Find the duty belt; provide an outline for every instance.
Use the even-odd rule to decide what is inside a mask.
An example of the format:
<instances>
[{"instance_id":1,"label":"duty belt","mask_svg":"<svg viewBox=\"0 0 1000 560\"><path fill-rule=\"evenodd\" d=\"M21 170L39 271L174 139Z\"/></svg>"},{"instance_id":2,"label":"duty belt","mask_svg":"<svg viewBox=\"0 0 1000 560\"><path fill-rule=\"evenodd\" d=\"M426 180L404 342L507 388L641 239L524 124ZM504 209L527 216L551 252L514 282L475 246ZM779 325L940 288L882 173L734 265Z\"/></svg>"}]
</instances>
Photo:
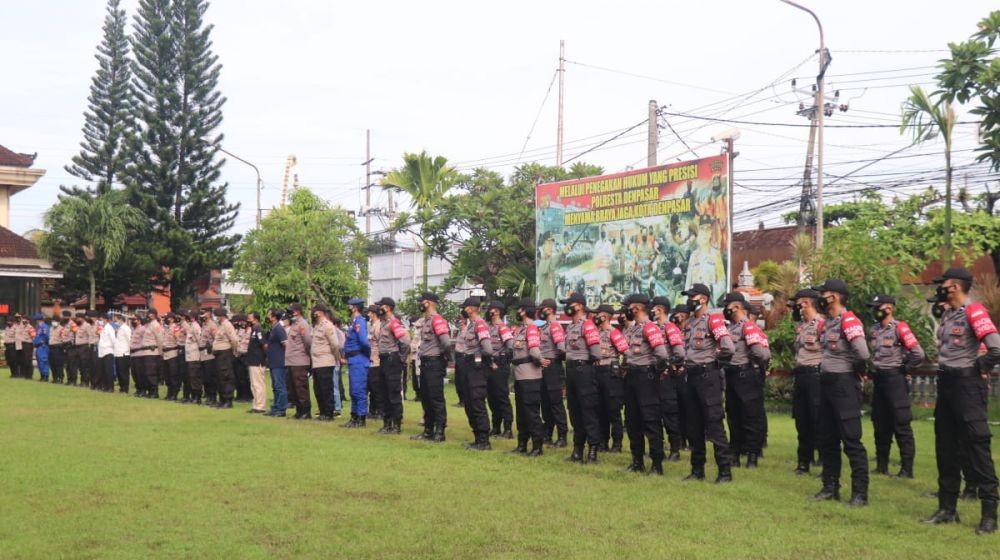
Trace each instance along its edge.
<instances>
[{"instance_id":1,"label":"duty belt","mask_svg":"<svg viewBox=\"0 0 1000 560\"><path fill-rule=\"evenodd\" d=\"M347 352L346 353L346 358L350 358L362 355L362 352L358 351L349 351Z\"/></svg>"},{"instance_id":2,"label":"duty belt","mask_svg":"<svg viewBox=\"0 0 1000 560\"><path fill-rule=\"evenodd\" d=\"M797 366L793 369L793 373L800 374L820 374L820 365L800 365L802 366Z\"/></svg>"},{"instance_id":3,"label":"duty belt","mask_svg":"<svg viewBox=\"0 0 1000 560\"><path fill-rule=\"evenodd\" d=\"M740 377L746 377L746 373L755 373L756 371L753 365L749 364L742 364L726 366L724 369L727 375L737 375Z\"/></svg>"},{"instance_id":4,"label":"duty belt","mask_svg":"<svg viewBox=\"0 0 1000 560\"><path fill-rule=\"evenodd\" d=\"M709 369L718 369L718 363L714 361L702 364L690 363L685 363L684 366L685 370L689 373L693 372L698 373L705 371Z\"/></svg>"},{"instance_id":5,"label":"duty belt","mask_svg":"<svg viewBox=\"0 0 1000 560\"><path fill-rule=\"evenodd\" d=\"M157 348L156 346L143 346L145 347L131 348L131 352L138 352L142 351L153 350Z\"/></svg>"},{"instance_id":6,"label":"duty belt","mask_svg":"<svg viewBox=\"0 0 1000 560\"><path fill-rule=\"evenodd\" d=\"M516 358L512 360L512 365L516 366L524 364L533 362L533 359L530 357L526 357L524 358Z\"/></svg>"},{"instance_id":7,"label":"duty belt","mask_svg":"<svg viewBox=\"0 0 1000 560\"><path fill-rule=\"evenodd\" d=\"M591 365L594 363L590 360L579 360L572 359L565 361L568 368L578 367L585 365Z\"/></svg>"},{"instance_id":8,"label":"duty belt","mask_svg":"<svg viewBox=\"0 0 1000 560\"><path fill-rule=\"evenodd\" d=\"M878 375L887 376L901 374L899 375L905 374L905 366L898 366L893 368L874 368L874 372Z\"/></svg>"},{"instance_id":9,"label":"duty belt","mask_svg":"<svg viewBox=\"0 0 1000 560\"><path fill-rule=\"evenodd\" d=\"M980 375L980 372L975 367L957 368L941 365L939 365L938 374L943 374L949 377L956 377L960 378L969 377L975 377Z\"/></svg>"}]
</instances>

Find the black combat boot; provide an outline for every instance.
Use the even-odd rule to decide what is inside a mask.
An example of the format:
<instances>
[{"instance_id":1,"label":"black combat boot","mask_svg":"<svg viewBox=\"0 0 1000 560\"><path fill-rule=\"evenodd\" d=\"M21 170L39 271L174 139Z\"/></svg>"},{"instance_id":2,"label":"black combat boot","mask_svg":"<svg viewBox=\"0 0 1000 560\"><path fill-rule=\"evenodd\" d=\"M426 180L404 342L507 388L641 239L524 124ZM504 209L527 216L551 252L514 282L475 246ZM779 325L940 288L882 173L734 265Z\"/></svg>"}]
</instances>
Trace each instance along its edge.
<instances>
[{"instance_id":1,"label":"black combat boot","mask_svg":"<svg viewBox=\"0 0 1000 560\"><path fill-rule=\"evenodd\" d=\"M224 399L218 408L221 409L231 409L233 408L233 404L232 399ZM153 398L158 398L154 396Z\"/></svg>"},{"instance_id":2,"label":"black combat boot","mask_svg":"<svg viewBox=\"0 0 1000 560\"><path fill-rule=\"evenodd\" d=\"M588 463L598 463L598 447L594 445L591 445L588 450L586 461Z\"/></svg>"},{"instance_id":3,"label":"black combat boot","mask_svg":"<svg viewBox=\"0 0 1000 560\"><path fill-rule=\"evenodd\" d=\"M991 501L983 500L981 508L982 515L981 520L976 530L976 535L989 534L997 532L997 513L998 505L996 501Z\"/></svg>"},{"instance_id":4,"label":"black combat boot","mask_svg":"<svg viewBox=\"0 0 1000 560\"><path fill-rule=\"evenodd\" d=\"M747 453L746 468L758 468L758 455L755 453Z\"/></svg>"},{"instance_id":5,"label":"black combat boot","mask_svg":"<svg viewBox=\"0 0 1000 560\"><path fill-rule=\"evenodd\" d=\"M678 449L672 449L666 458L666 461L671 462L679 462L681 459L680 454Z\"/></svg>"},{"instance_id":6,"label":"black combat boot","mask_svg":"<svg viewBox=\"0 0 1000 560\"><path fill-rule=\"evenodd\" d=\"M390 428L393 421L387 417L383 417L383 424L381 428L377 432L377 434L385 435L385 434L389 433Z\"/></svg>"},{"instance_id":7,"label":"black combat boot","mask_svg":"<svg viewBox=\"0 0 1000 560\"><path fill-rule=\"evenodd\" d=\"M446 441L445 433L443 425L439 425L434 427L433 433L430 439L433 442L438 443Z\"/></svg>"},{"instance_id":8,"label":"black combat boot","mask_svg":"<svg viewBox=\"0 0 1000 560\"><path fill-rule=\"evenodd\" d=\"M622 439L612 440L612 444L608 451L611 453L622 453Z\"/></svg>"},{"instance_id":9,"label":"black combat boot","mask_svg":"<svg viewBox=\"0 0 1000 560\"><path fill-rule=\"evenodd\" d=\"M512 430L508 429L504 431L499 436L503 439L513 439L514 437Z\"/></svg>"},{"instance_id":10,"label":"black combat boot","mask_svg":"<svg viewBox=\"0 0 1000 560\"><path fill-rule=\"evenodd\" d=\"M922 523L929 524L937 524L960 523L960 518L956 510L940 507L936 512L929 517L922 520Z\"/></svg>"},{"instance_id":11,"label":"black combat boot","mask_svg":"<svg viewBox=\"0 0 1000 560\"><path fill-rule=\"evenodd\" d=\"M397 418L392 420L390 427L390 431L388 433L391 435L398 435L402 433L401 424L403 419Z\"/></svg>"},{"instance_id":12,"label":"black combat boot","mask_svg":"<svg viewBox=\"0 0 1000 560\"><path fill-rule=\"evenodd\" d=\"M852 491L852 496L850 501L846 505L853 508L859 507L863 507L868 505L868 496L867 491L863 492L859 491Z\"/></svg>"},{"instance_id":13,"label":"black combat boot","mask_svg":"<svg viewBox=\"0 0 1000 560\"><path fill-rule=\"evenodd\" d=\"M552 443L552 447L557 448L564 448L568 446L567 437L566 439L566 434L560 434L555 442Z\"/></svg>"},{"instance_id":14,"label":"black combat boot","mask_svg":"<svg viewBox=\"0 0 1000 560\"><path fill-rule=\"evenodd\" d=\"M705 478L705 472L703 466L695 467L693 466L690 474L683 479L685 481L703 481Z\"/></svg>"},{"instance_id":15,"label":"black combat boot","mask_svg":"<svg viewBox=\"0 0 1000 560\"><path fill-rule=\"evenodd\" d=\"M838 501L840 500L839 485L836 481L826 480L823 484L822 490L810 498L811 501L827 501L831 500Z\"/></svg>"},{"instance_id":16,"label":"black combat boot","mask_svg":"<svg viewBox=\"0 0 1000 560\"><path fill-rule=\"evenodd\" d=\"M543 445L541 440L534 440L531 451L527 453L526 457L538 457L543 455Z\"/></svg>"},{"instance_id":17,"label":"black combat boot","mask_svg":"<svg viewBox=\"0 0 1000 560\"><path fill-rule=\"evenodd\" d=\"M508 452L508 454L519 455L527 454L528 452L527 445L527 441L521 442L519 441L516 447L512 450Z\"/></svg>"},{"instance_id":18,"label":"black combat boot","mask_svg":"<svg viewBox=\"0 0 1000 560\"><path fill-rule=\"evenodd\" d=\"M719 472L715 481L715 484L719 484L730 483L733 479L731 469L728 465L724 467L719 467Z\"/></svg>"},{"instance_id":19,"label":"black combat boot","mask_svg":"<svg viewBox=\"0 0 1000 560\"><path fill-rule=\"evenodd\" d=\"M875 474L888 475L888 462L889 462L887 457L878 457L877 460L877 464L874 472Z\"/></svg>"},{"instance_id":20,"label":"black combat boot","mask_svg":"<svg viewBox=\"0 0 1000 560\"><path fill-rule=\"evenodd\" d=\"M734 453L731 462L731 467L738 468L742 467L741 462L741 455L738 453Z\"/></svg>"},{"instance_id":21,"label":"black combat boot","mask_svg":"<svg viewBox=\"0 0 1000 560\"><path fill-rule=\"evenodd\" d=\"M424 431L421 433L410 437L410 439L415 441L432 440L433 436L433 431L431 427L425 425Z\"/></svg>"},{"instance_id":22,"label":"black combat boot","mask_svg":"<svg viewBox=\"0 0 1000 560\"><path fill-rule=\"evenodd\" d=\"M651 462L651 466L648 474L656 476L663 476L663 458L652 458Z\"/></svg>"},{"instance_id":23,"label":"black combat boot","mask_svg":"<svg viewBox=\"0 0 1000 560\"><path fill-rule=\"evenodd\" d=\"M895 476L895 478L904 478L913 479L914 477L912 467L908 468L904 466L900 470Z\"/></svg>"},{"instance_id":24,"label":"black combat boot","mask_svg":"<svg viewBox=\"0 0 1000 560\"><path fill-rule=\"evenodd\" d=\"M640 456L633 455L632 462L628 468L627 467L627 472L640 473L645 473L644 460L643 456L639 455Z\"/></svg>"},{"instance_id":25,"label":"black combat boot","mask_svg":"<svg viewBox=\"0 0 1000 560\"><path fill-rule=\"evenodd\" d=\"M978 499L978 495L976 487L967 482L966 481L966 486L959 497L963 500L974 500Z\"/></svg>"},{"instance_id":26,"label":"black combat boot","mask_svg":"<svg viewBox=\"0 0 1000 560\"><path fill-rule=\"evenodd\" d=\"M565 461L572 462L578 462L582 463L584 459L583 452L583 447L574 446L572 453Z\"/></svg>"},{"instance_id":27,"label":"black combat boot","mask_svg":"<svg viewBox=\"0 0 1000 560\"><path fill-rule=\"evenodd\" d=\"M348 422L344 423L341 427L346 428L353 428L357 427L358 421L358 417L356 413L352 413L351 418Z\"/></svg>"},{"instance_id":28,"label":"black combat boot","mask_svg":"<svg viewBox=\"0 0 1000 560\"><path fill-rule=\"evenodd\" d=\"M366 416L360 414L357 418L356 428L365 428L366 426Z\"/></svg>"},{"instance_id":29,"label":"black combat boot","mask_svg":"<svg viewBox=\"0 0 1000 560\"><path fill-rule=\"evenodd\" d=\"M809 474L810 470L810 465L806 462L799 462L794 472L797 475L804 475Z\"/></svg>"},{"instance_id":30,"label":"black combat boot","mask_svg":"<svg viewBox=\"0 0 1000 560\"><path fill-rule=\"evenodd\" d=\"M489 432L489 436L493 437L497 437L501 435L502 431L501 432L501 427L499 423L493 425L491 431Z\"/></svg>"}]
</instances>

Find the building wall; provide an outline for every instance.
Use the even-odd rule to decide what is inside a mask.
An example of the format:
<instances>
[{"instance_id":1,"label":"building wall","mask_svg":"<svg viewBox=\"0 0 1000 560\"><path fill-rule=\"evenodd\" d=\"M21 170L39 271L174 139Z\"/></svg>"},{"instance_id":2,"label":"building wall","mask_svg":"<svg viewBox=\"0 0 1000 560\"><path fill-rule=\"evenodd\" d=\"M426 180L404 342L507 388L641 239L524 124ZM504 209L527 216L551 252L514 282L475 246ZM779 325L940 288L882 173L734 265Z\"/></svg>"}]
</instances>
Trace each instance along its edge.
<instances>
[{"instance_id":1,"label":"building wall","mask_svg":"<svg viewBox=\"0 0 1000 560\"><path fill-rule=\"evenodd\" d=\"M407 250L398 252L375 255L369 258L369 282L368 299L372 301L387 296L399 301L404 297L405 292L422 284L422 255L420 251ZM450 264L443 259L431 258L428 262L428 285L433 287L441 284L449 274ZM448 299L460 302L467 296L470 289L466 288L449 295Z\"/></svg>"}]
</instances>

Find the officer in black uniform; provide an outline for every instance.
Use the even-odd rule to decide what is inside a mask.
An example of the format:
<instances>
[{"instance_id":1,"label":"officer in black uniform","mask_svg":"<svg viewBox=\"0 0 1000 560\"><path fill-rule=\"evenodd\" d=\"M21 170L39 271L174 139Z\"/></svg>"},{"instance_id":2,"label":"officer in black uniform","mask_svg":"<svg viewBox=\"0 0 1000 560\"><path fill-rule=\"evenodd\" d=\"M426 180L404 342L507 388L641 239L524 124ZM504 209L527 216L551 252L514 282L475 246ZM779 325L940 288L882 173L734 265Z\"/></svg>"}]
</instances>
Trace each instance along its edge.
<instances>
[{"instance_id":1,"label":"officer in black uniform","mask_svg":"<svg viewBox=\"0 0 1000 560\"><path fill-rule=\"evenodd\" d=\"M949 304L937 333L939 346L938 397L935 410L935 435L939 490L939 509L924 522L934 524L959 522L956 506L961 479L961 465L960 450L964 451L968 467L969 482L977 487L981 505L981 521L976 530L978 535L997 531L998 481L991 453L991 434L987 413L989 372L1000 362L1000 336L984 306L968 298L973 282L971 273L963 268L951 268L935 280L939 297ZM979 357L980 344L986 347L986 353Z\"/></svg>"}]
</instances>

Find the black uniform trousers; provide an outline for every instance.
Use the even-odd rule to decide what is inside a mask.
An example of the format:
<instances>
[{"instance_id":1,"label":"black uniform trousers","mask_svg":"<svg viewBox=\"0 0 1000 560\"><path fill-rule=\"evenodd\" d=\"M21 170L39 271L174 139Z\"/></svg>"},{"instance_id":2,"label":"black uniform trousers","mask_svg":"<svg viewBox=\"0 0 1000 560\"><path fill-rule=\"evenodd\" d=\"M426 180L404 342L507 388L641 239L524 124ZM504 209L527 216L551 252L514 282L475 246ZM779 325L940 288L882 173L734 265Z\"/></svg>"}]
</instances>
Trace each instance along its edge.
<instances>
[{"instance_id":1,"label":"black uniform trousers","mask_svg":"<svg viewBox=\"0 0 1000 560\"><path fill-rule=\"evenodd\" d=\"M609 438L614 444L620 445L623 439L622 409L624 404L625 386L625 381L621 376L619 368L611 365L603 366L595 366L595 374L597 379L600 403L599 412L599 418L601 438L601 443L607 445Z\"/></svg>"},{"instance_id":2,"label":"black uniform trousers","mask_svg":"<svg viewBox=\"0 0 1000 560\"><path fill-rule=\"evenodd\" d=\"M713 445L716 464L720 469L729 467L731 463L729 445L723 425L724 413L722 403L721 375L717 365L685 365L687 377L685 400L687 435L689 445L691 449L691 464L693 469L703 469L707 459L706 441L710 441Z\"/></svg>"},{"instance_id":3,"label":"black uniform trousers","mask_svg":"<svg viewBox=\"0 0 1000 560\"><path fill-rule=\"evenodd\" d=\"M233 357L234 382L237 401L252 401L252 392L250 384L249 371L248 367L242 357L238 358ZM332 384L332 376L331 378L331 386Z\"/></svg>"},{"instance_id":4,"label":"black uniform trousers","mask_svg":"<svg viewBox=\"0 0 1000 560\"><path fill-rule=\"evenodd\" d=\"M967 484L977 488L984 510L988 507L995 508L1000 498L998 494L998 480L991 452L991 433L987 418L988 384L974 368L961 369L941 368L938 373L938 396L935 411L935 439L940 509L955 510L961 482L962 460L966 461ZM959 453L964 451L964 459Z\"/></svg>"},{"instance_id":5,"label":"black uniform trousers","mask_svg":"<svg viewBox=\"0 0 1000 560\"><path fill-rule=\"evenodd\" d=\"M454 382L458 401L457 405L464 406L466 382L464 378L465 372L464 370L459 368L456 362L456 366L454 370Z\"/></svg>"},{"instance_id":6,"label":"black uniform trousers","mask_svg":"<svg viewBox=\"0 0 1000 560\"><path fill-rule=\"evenodd\" d=\"M867 494L869 478L868 456L862 441L861 405L862 401L861 383L854 373L834 373L822 372L820 376L820 393L821 399L818 429L818 443L823 464L822 477L824 486L839 487L842 460L840 454L842 446L851 468L852 494Z\"/></svg>"},{"instance_id":7,"label":"black uniform trousers","mask_svg":"<svg viewBox=\"0 0 1000 560\"><path fill-rule=\"evenodd\" d=\"M563 365L561 360L553 358L548 366L543 369L542 398L542 414L544 425L544 437L551 440L554 428L559 438L565 438L568 432L568 427L565 408L563 400Z\"/></svg>"},{"instance_id":8,"label":"black uniform trousers","mask_svg":"<svg viewBox=\"0 0 1000 560\"><path fill-rule=\"evenodd\" d=\"M894 436L899 447L901 467L912 472L915 454L915 444L912 426L912 413L908 386L903 368L889 369L875 369L871 411L875 438L876 458L878 464L888 464L892 443Z\"/></svg>"},{"instance_id":9,"label":"black uniform trousers","mask_svg":"<svg viewBox=\"0 0 1000 560\"><path fill-rule=\"evenodd\" d=\"M511 372L510 360L506 356L494 357L494 366L487 371L487 396L491 417L491 426L494 432L498 432L505 428L511 431L513 424L513 412L510 397L509 379Z\"/></svg>"},{"instance_id":10,"label":"black uniform trousers","mask_svg":"<svg viewBox=\"0 0 1000 560\"><path fill-rule=\"evenodd\" d=\"M214 357L211 359L201 361L201 370L203 387L206 398L209 402L215 402L219 394L219 389L216 364ZM292 386L291 379L289 376L289 381L287 385L290 396L292 393ZM291 369L287 375L291 376ZM208 350L203 350L203 352L208 352Z\"/></svg>"},{"instance_id":11,"label":"black uniform trousers","mask_svg":"<svg viewBox=\"0 0 1000 560\"><path fill-rule=\"evenodd\" d=\"M34 346L30 343L24 343L19 353L20 372L20 376L26 379L32 379L34 370L33 359Z\"/></svg>"},{"instance_id":12,"label":"black uniform trousers","mask_svg":"<svg viewBox=\"0 0 1000 560\"><path fill-rule=\"evenodd\" d=\"M585 443L594 449L600 445L601 437L599 418L600 402L598 386L593 364L588 361L567 360L566 374L567 378L567 397L570 420L573 426L573 442L574 448L582 448Z\"/></svg>"},{"instance_id":13,"label":"black uniform trousers","mask_svg":"<svg viewBox=\"0 0 1000 560\"><path fill-rule=\"evenodd\" d=\"M100 367L101 374L98 389L108 392L113 392L114 388L115 358L113 353L99 357L101 368Z\"/></svg>"},{"instance_id":14,"label":"black uniform trousers","mask_svg":"<svg viewBox=\"0 0 1000 560\"><path fill-rule=\"evenodd\" d=\"M487 375L486 371L489 366L489 359L483 359L477 363L473 354L456 355L456 371L462 371L462 377L464 385L464 408L471 428L477 442L488 438L489 430L489 419L486 406L487 388Z\"/></svg>"},{"instance_id":15,"label":"black uniform trousers","mask_svg":"<svg viewBox=\"0 0 1000 560\"><path fill-rule=\"evenodd\" d=\"M809 465L814 462L818 445L817 433L819 421L820 399L820 373L819 366L799 366L793 369L793 393L792 412L797 432L797 462L802 465Z\"/></svg>"},{"instance_id":16,"label":"black uniform trousers","mask_svg":"<svg viewBox=\"0 0 1000 560\"><path fill-rule=\"evenodd\" d=\"M444 385L446 362L442 356L422 356L420 363L420 394L422 407L424 415L424 427L425 433L429 434L436 430L443 432L447 422L444 394Z\"/></svg>"},{"instance_id":17,"label":"black uniform trousers","mask_svg":"<svg viewBox=\"0 0 1000 560\"><path fill-rule=\"evenodd\" d=\"M89 345L75 345L74 350L77 355L77 363L79 370L80 384L84 386L89 386L91 382L92 362L90 355L91 354Z\"/></svg>"},{"instance_id":18,"label":"black uniform trousers","mask_svg":"<svg viewBox=\"0 0 1000 560\"><path fill-rule=\"evenodd\" d=\"M517 441L520 446L526 446L530 438L535 448L541 448L543 436L543 426L541 414L542 379L528 379L526 380L516 380L514 385L517 428Z\"/></svg>"},{"instance_id":19,"label":"black uniform trousers","mask_svg":"<svg viewBox=\"0 0 1000 560\"><path fill-rule=\"evenodd\" d=\"M314 368L312 371L313 375L313 389L320 415L328 417L332 417L335 411L333 391L333 384L334 366Z\"/></svg>"},{"instance_id":20,"label":"black uniform trousers","mask_svg":"<svg viewBox=\"0 0 1000 560\"><path fill-rule=\"evenodd\" d=\"M163 360L163 364L166 376L168 390L167 394L167 398L175 398L180 391L182 380L180 368L181 358L178 356L172 358Z\"/></svg>"},{"instance_id":21,"label":"black uniform trousers","mask_svg":"<svg viewBox=\"0 0 1000 560\"><path fill-rule=\"evenodd\" d=\"M661 405L662 425L666 432L669 445L670 452L679 452L683 444L682 426L680 420L680 410L677 386L681 377L668 370L667 375L661 375L659 387L659 396Z\"/></svg>"},{"instance_id":22,"label":"black uniform trousers","mask_svg":"<svg viewBox=\"0 0 1000 560\"><path fill-rule=\"evenodd\" d=\"M143 373L143 368L142 357L132 356L130 359L130 371L137 395L146 393L146 388L145 377Z\"/></svg>"},{"instance_id":23,"label":"black uniform trousers","mask_svg":"<svg viewBox=\"0 0 1000 560\"><path fill-rule=\"evenodd\" d=\"M384 418L401 422L403 417L403 363L398 353L384 353L379 355L381 373L382 391L384 398L384 405L382 412Z\"/></svg>"},{"instance_id":24,"label":"black uniform trousers","mask_svg":"<svg viewBox=\"0 0 1000 560\"><path fill-rule=\"evenodd\" d=\"M50 365L54 382L61 383L64 378L66 363L67 359L66 346L61 344L59 345L50 346Z\"/></svg>"},{"instance_id":25,"label":"black uniform trousers","mask_svg":"<svg viewBox=\"0 0 1000 560\"><path fill-rule=\"evenodd\" d=\"M117 378L120 393L129 393L129 378L131 367L130 363L132 359L127 355L115 357L116 365Z\"/></svg>"},{"instance_id":26,"label":"black uniform trousers","mask_svg":"<svg viewBox=\"0 0 1000 560\"><path fill-rule=\"evenodd\" d=\"M146 394L158 397L159 387L159 375L163 360L161 355L147 355L139 358L141 365L141 369L143 380L143 384Z\"/></svg>"},{"instance_id":27,"label":"black uniform trousers","mask_svg":"<svg viewBox=\"0 0 1000 560\"><path fill-rule=\"evenodd\" d=\"M234 355L231 349L214 351L216 371L218 380L218 387L220 402L232 402L235 388L235 382L233 365Z\"/></svg>"},{"instance_id":28,"label":"black uniform trousers","mask_svg":"<svg viewBox=\"0 0 1000 560\"><path fill-rule=\"evenodd\" d=\"M184 399L190 399L191 395L191 386L188 371L188 363L185 358L183 350L179 352L177 364L178 374L180 378L181 391Z\"/></svg>"},{"instance_id":29,"label":"black uniform trousers","mask_svg":"<svg viewBox=\"0 0 1000 560\"><path fill-rule=\"evenodd\" d=\"M67 383L74 386L77 382L78 376L80 372L80 357L79 346L71 345L67 348Z\"/></svg>"},{"instance_id":30,"label":"black uniform trousers","mask_svg":"<svg viewBox=\"0 0 1000 560\"><path fill-rule=\"evenodd\" d=\"M200 399L203 393L202 370L202 361L186 361L187 384L190 386L192 399Z\"/></svg>"},{"instance_id":31,"label":"black uniform trousers","mask_svg":"<svg viewBox=\"0 0 1000 560\"><path fill-rule=\"evenodd\" d=\"M5 343L4 347L5 357L5 361L10 371L10 377L19 377L19 364L17 360L17 351L14 343Z\"/></svg>"},{"instance_id":32,"label":"black uniform trousers","mask_svg":"<svg viewBox=\"0 0 1000 560\"><path fill-rule=\"evenodd\" d=\"M764 389L764 379L758 368L750 364L728 366L724 369L726 373L725 398L725 411L729 429L731 456L737 458L742 454L760 454L764 442L765 424Z\"/></svg>"},{"instance_id":33,"label":"black uniform trousers","mask_svg":"<svg viewBox=\"0 0 1000 560\"><path fill-rule=\"evenodd\" d=\"M682 375L676 376L675 387L677 395L678 411L678 423L680 427L681 441L681 448L687 448L687 429L686 424L687 420L687 416L685 400L686 388L686 375Z\"/></svg>"},{"instance_id":34,"label":"black uniform trousers","mask_svg":"<svg viewBox=\"0 0 1000 560\"><path fill-rule=\"evenodd\" d=\"M659 392L660 382L660 375L655 366L629 366L625 381L625 415L626 427L630 441L630 450L634 458L642 458L645 454L645 443L648 438L650 455L653 460L662 460L664 456L663 445L662 412Z\"/></svg>"},{"instance_id":35,"label":"black uniform trousers","mask_svg":"<svg viewBox=\"0 0 1000 560\"><path fill-rule=\"evenodd\" d=\"M368 386L367 390L369 395L369 416L380 416L384 414L385 408L385 400L383 372L383 367L380 360L379 366L373 366L369 368L368 375Z\"/></svg>"}]
</instances>

